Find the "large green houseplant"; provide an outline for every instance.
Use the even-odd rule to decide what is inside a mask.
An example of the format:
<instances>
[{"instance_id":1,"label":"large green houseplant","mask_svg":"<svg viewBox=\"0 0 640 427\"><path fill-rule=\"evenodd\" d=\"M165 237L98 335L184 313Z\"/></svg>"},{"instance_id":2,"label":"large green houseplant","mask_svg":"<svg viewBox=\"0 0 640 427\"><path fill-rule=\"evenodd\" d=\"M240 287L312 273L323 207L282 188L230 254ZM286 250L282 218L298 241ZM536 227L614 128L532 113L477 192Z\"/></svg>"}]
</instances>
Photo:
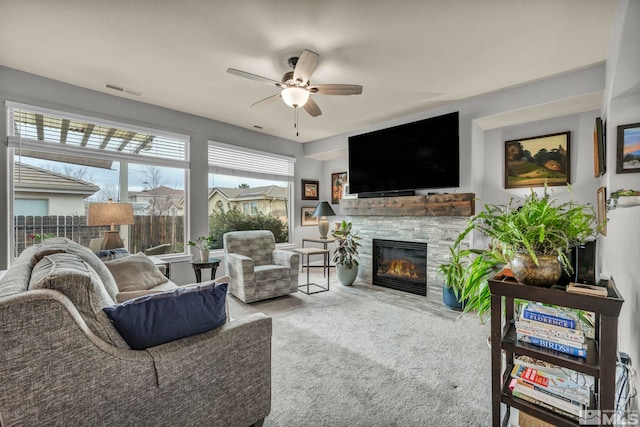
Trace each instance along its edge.
<instances>
[{"instance_id":1,"label":"large green houseplant","mask_svg":"<svg viewBox=\"0 0 640 427\"><path fill-rule=\"evenodd\" d=\"M533 189L522 201L512 200L506 205L485 204L482 212L473 217L468 228L463 232L464 236L473 229L480 231L511 253L511 267L517 280L522 283L540 286L550 286L556 283L560 276L563 268L568 272L572 270L567 254L570 248L594 237L597 231L597 217L592 206L573 202L560 202L552 196L545 184L543 195L539 196Z\"/></svg>"},{"instance_id":2,"label":"large green houseplant","mask_svg":"<svg viewBox=\"0 0 640 427\"><path fill-rule=\"evenodd\" d=\"M338 228L332 231L332 235L337 241L337 245L334 251L333 261L336 265L336 270L338 278L342 284L348 286L353 284L357 276L359 263L358 248L360 245L357 241L361 239L356 232L352 232L352 223L343 220Z\"/></svg>"},{"instance_id":3,"label":"large green houseplant","mask_svg":"<svg viewBox=\"0 0 640 427\"><path fill-rule=\"evenodd\" d=\"M480 249L461 249L461 241L464 235L462 235L450 249L450 257L448 261L438 266L438 271L443 279L443 302L451 308L465 312L475 311L484 323L485 316L490 310L490 294L487 280L494 275L507 262L502 252L494 248L484 250ZM451 300L450 293L453 293L455 301Z\"/></svg>"}]
</instances>

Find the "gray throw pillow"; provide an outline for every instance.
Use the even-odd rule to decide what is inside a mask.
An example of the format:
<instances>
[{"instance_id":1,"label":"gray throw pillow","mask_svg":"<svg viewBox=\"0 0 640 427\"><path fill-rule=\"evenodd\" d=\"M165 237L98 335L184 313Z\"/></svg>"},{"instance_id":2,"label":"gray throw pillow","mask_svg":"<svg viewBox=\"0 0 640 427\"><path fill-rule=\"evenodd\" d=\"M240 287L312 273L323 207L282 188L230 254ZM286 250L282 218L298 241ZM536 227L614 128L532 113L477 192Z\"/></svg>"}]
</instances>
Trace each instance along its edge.
<instances>
[{"instance_id":1,"label":"gray throw pillow","mask_svg":"<svg viewBox=\"0 0 640 427\"><path fill-rule=\"evenodd\" d=\"M107 292L99 277L92 267L77 255L65 253L56 253L43 257L34 267L30 278L29 289L49 289L57 291L69 298L93 333L104 341L120 348L130 348L113 326L102 309L103 307L113 305L114 301Z\"/></svg>"},{"instance_id":2,"label":"gray throw pillow","mask_svg":"<svg viewBox=\"0 0 640 427\"><path fill-rule=\"evenodd\" d=\"M168 280L159 270L152 260L141 252L124 258L107 261L104 263L111 273L120 292L126 292L148 290L168 281Z\"/></svg>"}]
</instances>

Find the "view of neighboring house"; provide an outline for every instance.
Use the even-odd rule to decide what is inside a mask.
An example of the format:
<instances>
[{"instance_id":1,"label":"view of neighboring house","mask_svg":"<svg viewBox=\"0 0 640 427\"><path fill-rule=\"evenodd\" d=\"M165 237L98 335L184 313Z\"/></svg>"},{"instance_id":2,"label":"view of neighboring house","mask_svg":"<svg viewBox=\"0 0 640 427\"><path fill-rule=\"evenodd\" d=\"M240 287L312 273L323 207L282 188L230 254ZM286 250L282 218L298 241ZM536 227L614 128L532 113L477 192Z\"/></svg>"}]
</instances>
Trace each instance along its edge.
<instances>
[{"instance_id":1,"label":"view of neighboring house","mask_svg":"<svg viewBox=\"0 0 640 427\"><path fill-rule=\"evenodd\" d=\"M159 215L180 216L184 213L181 201L184 195L184 190L172 188L165 186L158 186L160 187L151 188L141 191L129 191L128 198L129 202L133 204L134 214L139 215Z\"/></svg>"},{"instance_id":2,"label":"view of neighboring house","mask_svg":"<svg viewBox=\"0 0 640 427\"><path fill-rule=\"evenodd\" d=\"M209 196L208 211L212 213L221 211L226 212L235 208L248 215L255 215L260 212L266 215L272 215L278 217L284 221L287 221L288 192L288 188L273 185L248 188L240 188L214 187L210 189Z\"/></svg>"},{"instance_id":3,"label":"view of neighboring house","mask_svg":"<svg viewBox=\"0 0 640 427\"><path fill-rule=\"evenodd\" d=\"M99 186L79 179L23 163L16 163L14 169L14 182L15 192L14 215L19 216L85 216L85 200L100 190Z\"/></svg>"}]
</instances>

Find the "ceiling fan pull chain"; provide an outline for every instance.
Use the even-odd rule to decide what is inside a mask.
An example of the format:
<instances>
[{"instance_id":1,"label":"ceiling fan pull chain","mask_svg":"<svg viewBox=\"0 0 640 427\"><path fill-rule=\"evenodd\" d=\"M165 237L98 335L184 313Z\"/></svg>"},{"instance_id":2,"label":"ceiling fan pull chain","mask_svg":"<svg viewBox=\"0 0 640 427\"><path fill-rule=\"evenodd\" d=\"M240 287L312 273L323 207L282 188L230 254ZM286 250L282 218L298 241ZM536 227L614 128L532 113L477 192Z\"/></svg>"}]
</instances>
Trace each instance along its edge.
<instances>
[{"instance_id":1,"label":"ceiling fan pull chain","mask_svg":"<svg viewBox=\"0 0 640 427\"><path fill-rule=\"evenodd\" d=\"M294 126L296 129L296 136L299 137L298 118L298 108L294 108L295 114L295 121Z\"/></svg>"}]
</instances>

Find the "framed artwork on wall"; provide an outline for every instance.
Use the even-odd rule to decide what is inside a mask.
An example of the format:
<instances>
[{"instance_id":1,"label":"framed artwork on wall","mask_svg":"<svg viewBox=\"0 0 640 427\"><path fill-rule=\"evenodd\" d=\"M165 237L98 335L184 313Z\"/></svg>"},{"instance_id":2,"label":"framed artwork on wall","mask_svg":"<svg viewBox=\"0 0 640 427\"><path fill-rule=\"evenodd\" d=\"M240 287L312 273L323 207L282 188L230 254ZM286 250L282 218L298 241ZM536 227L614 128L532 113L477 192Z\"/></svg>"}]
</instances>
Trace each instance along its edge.
<instances>
[{"instance_id":1,"label":"framed artwork on wall","mask_svg":"<svg viewBox=\"0 0 640 427\"><path fill-rule=\"evenodd\" d=\"M302 200L319 200L319 181L309 180L301 180L302 186Z\"/></svg>"},{"instance_id":2,"label":"framed artwork on wall","mask_svg":"<svg viewBox=\"0 0 640 427\"><path fill-rule=\"evenodd\" d=\"M315 207L302 207L301 210L301 226L311 226L316 225L316 227L319 223L319 219L316 217L312 216L315 209Z\"/></svg>"},{"instance_id":3,"label":"framed artwork on wall","mask_svg":"<svg viewBox=\"0 0 640 427\"><path fill-rule=\"evenodd\" d=\"M631 173L640 172L640 123L634 123L636 124L622 125L617 127L617 148L616 173Z\"/></svg>"},{"instance_id":4,"label":"framed artwork on wall","mask_svg":"<svg viewBox=\"0 0 640 427\"><path fill-rule=\"evenodd\" d=\"M536 187L543 186L546 182L548 186L562 186L570 182L570 131L516 140L505 141L505 152L504 185L506 189L513 188Z\"/></svg>"},{"instance_id":5,"label":"framed artwork on wall","mask_svg":"<svg viewBox=\"0 0 640 427\"><path fill-rule=\"evenodd\" d=\"M597 189L597 214L598 228L601 235L606 236L606 191L606 187L603 186Z\"/></svg>"},{"instance_id":6,"label":"framed artwork on wall","mask_svg":"<svg viewBox=\"0 0 640 427\"><path fill-rule=\"evenodd\" d=\"M343 188L347 183L347 172L341 172L337 173L333 173L331 176L331 204L338 204L342 198L343 192Z\"/></svg>"},{"instance_id":7,"label":"framed artwork on wall","mask_svg":"<svg viewBox=\"0 0 640 427\"><path fill-rule=\"evenodd\" d=\"M599 177L603 175L606 171L606 145L604 127L604 122L599 116L595 121L594 131L593 135L594 139L594 177Z\"/></svg>"}]
</instances>

